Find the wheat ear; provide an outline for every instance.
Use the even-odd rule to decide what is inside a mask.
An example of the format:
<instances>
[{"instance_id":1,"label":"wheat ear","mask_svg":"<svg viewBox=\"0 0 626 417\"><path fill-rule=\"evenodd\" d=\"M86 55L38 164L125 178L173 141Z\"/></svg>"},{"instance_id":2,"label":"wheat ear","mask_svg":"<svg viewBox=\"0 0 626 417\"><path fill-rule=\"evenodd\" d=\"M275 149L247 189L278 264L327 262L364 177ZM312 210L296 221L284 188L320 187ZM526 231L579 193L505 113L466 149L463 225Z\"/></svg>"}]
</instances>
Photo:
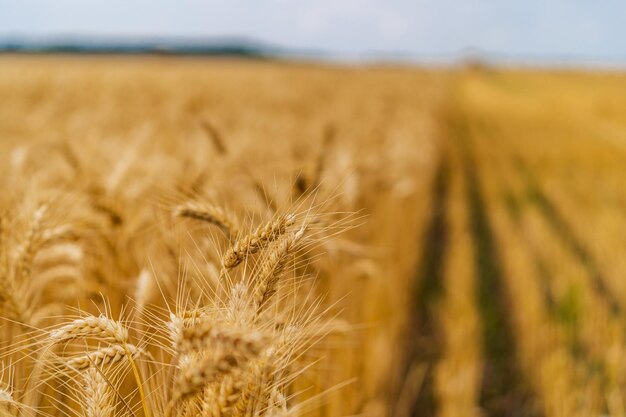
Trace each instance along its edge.
<instances>
[{"instance_id":1,"label":"wheat ear","mask_svg":"<svg viewBox=\"0 0 626 417\"><path fill-rule=\"evenodd\" d=\"M38 248L38 245L42 237L44 219L48 209L48 205L42 205L35 210L32 218L32 222L26 234L22 243L17 249L15 270L17 278L23 278L29 274L32 266L32 262Z\"/></svg>"},{"instance_id":2,"label":"wheat ear","mask_svg":"<svg viewBox=\"0 0 626 417\"><path fill-rule=\"evenodd\" d=\"M230 269L240 264L249 254L253 254L259 251L264 245L277 239L286 232L287 228L295 223L295 214L288 214L282 216L259 227L253 232L236 241L234 245L227 251L223 258L222 262L225 269Z\"/></svg>"},{"instance_id":3,"label":"wheat ear","mask_svg":"<svg viewBox=\"0 0 626 417\"><path fill-rule=\"evenodd\" d=\"M253 343L230 343L226 342L213 348L209 355L194 362L192 362L186 367L180 371L178 377L176 378L172 397L166 409L165 416L169 417L180 400L196 394L208 385L215 382L237 370L244 369L249 361L259 356L264 346L260 340Z\"/></svg>"},{"instance_id":4,"label":"wheat ear","mask_svg":"<svg viewBox=\"0 0 626 417\"><path fill-rule=\"evenodd\" d=\"M242 416L255 415L259 410L267 408L267 403L271 394L267 389L271 387L274 379L271 372L272 368L268 363L257 363L247 373L247 381L244 386L235 407L235 414Z\"/></svg>"},{"instance_id":5,"label":"wheat ear","mask_svg":"<svg viewBox=\"0 0 626 417\"><path fill-rule=\"evenodd\" d=\"M261 313L266 306L271 297L277 292L277 284L284 269L290 254L292 253L303 236L305 229L303 228L289 235L277 243L277 245L268 255L258 275L258 283L256 287L255 300L257 315Z\"/></svg>"},{"instance_id":6,"label":"wheat ear","mask_svg":"<svg viewBox=\"0 0 626 417\"><path fill-rule=\"evenodd\" d=\"M206 320L205 314L199 310L188 310L178 313L170 313L170 320L165 325L168 331L168 335L173 348L177 350L178 348L179 341L182 336L183 329L194 326Z\"/></svg>"},{"instance_id":7,"label":"wheat ear","mask_svg":"<svg viewBox=\"0 0 626 417\"><path fill-rule=\"evenodd\" d=\"M217 206L210 204L201 204L190 202L185 204L177 206L172 213L176 216L193 219L209 223L218 227L231 239L235 238L238 233L238 222L224 210Z\"/></svg>"},{"instance_id":8,"label":"wheat ear","mask_svg":"<svg viewBox=\"0 0 626 417\"><path fill-rule=\"evenodd\" d=\"M175 399L185 398L198 392L208 384L215 382L221 377L228 375L236 369L241 369L246 365L249 360L257 356L254 351L235 350L221 355L216 359L210 356L180 372L179 376L176 383L176 388L174 396Z\"/></svg>"},{"instance_id":9,"label":"wheat ear","mask_svg":"<svg viewBox=\"0 0 626 417\"><path fill-rule=\"evenodd\" d=\"M180 332L176 347L179 352L183 354L215 347L226 346L233 349L258 354L258 350L265 338L261 333L254 331L243 331L236 328L225 328L221 326L217 326L208 320L191 327L183 328Z\"/></svg>"},{"instance_id":10,"label":"wheat ear","mask_svg":"<svg viewBox=\"0 0 626 417\"><path fill-rule=\"evenodd\" d=\"M83 393L82 398L84 413L85 417L109 417L114 415L115 408L113 404L113 395L107 382L103 376L97 368L90 366L83 374Z\"/></svg>"},{"instance_id":11,"label":"wheat ear","mask_svg":"<svg viewBox=\"0 0 626 417\"><path fill-rule=\"evenodd\" d=\"M12 277L4 271L0 271L0 311L4 313L9 318L19 323L30 324L30 311L24 302L24 298L19 296L20 292ZM5 269L1 265L0 268Z\"/></svg>"},{"instance_id":12,"label":"wheat ear","mask_svg":"<svg viewBox=\"0 0 626 417\"><path fill-rule=\"evenodd\" d=\"M139 348L132 344L120 345L116 344L87 353L70 359L66 361L67 366L77 370L83 370L88 368L93 365L99 367L114 364L120 362L129 356L134 359L138 358L142 355L143 351Z\"/></svg>"},{"instance_id":13,"label":"wheat ear","mask_svg":"<svg viewBox=\"0 0 626 417\"><path fill-rule=\"evenodd\" d=\"M239 399L244 385L240 375L235 374L224 376L220 384L206 387L200 402L202 413L201 415L205 417L234 417L234 411L235 405Z\"/></svg>"},{"instance_id":14,"label":"wheat ear","mask_svg":"<svg viewBox=\"0 0 626 417\"><path fill-rule=\"evenodd\" d=\"M225 306L225 316L228 322L234 325L245 325L249 323L253 317L253 311L250 307L250 298L248 294L248 288L246 284L242 282L237 282L231 289L231 293Z\"/></svg>"},{"instance_id":15,"label":"wheat ear","mask_svg":"<svg viewBox=\"0 0 626 417\"><path fill-rule=\"evenodd\" d=\"M88 316L88 317L77 319L70 323L52 331L49 335L49 340L53 343L62 343L79 338L95 338L124 344L128 342L128 330L118 322L103 316Z\"/></svg>"},{"instance_id":16,"label":"wheat ear","mask_svg":"<svg viewBox=\"0 0 626 417\"><path fill-rule=\"evenodd\" d=\"M219 154L223 155L227 154L227 149L222 138L222 137L217 129L213 124L208 121L210 120L204 119L201 124L206 133L209 137L214 147Z\"/></svg>"}]
</instances>

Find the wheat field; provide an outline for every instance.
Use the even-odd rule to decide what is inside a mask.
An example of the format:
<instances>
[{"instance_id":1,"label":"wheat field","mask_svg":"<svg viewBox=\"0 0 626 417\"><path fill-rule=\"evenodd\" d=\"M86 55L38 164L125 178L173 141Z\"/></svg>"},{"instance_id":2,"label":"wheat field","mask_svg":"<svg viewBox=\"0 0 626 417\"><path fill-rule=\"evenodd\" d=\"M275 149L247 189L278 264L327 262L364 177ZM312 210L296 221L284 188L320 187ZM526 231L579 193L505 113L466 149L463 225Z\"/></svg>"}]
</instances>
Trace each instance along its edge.
<instances>
[{"instance_id":1,"label":"wheat field","mask_svg":"<svg viewBox=\"0 0 626 417\"><path fill-rule=\"evenodd\" d=\"M351 66L277 61L158 57L0 56L0 283L0 416L256 417L319 416L411 417L416 416L625 416L625 302L622 252L626 126L626 77L616 73L498 69L476 66L444 69L391 66Z\"/></svg>"}]
</instances>

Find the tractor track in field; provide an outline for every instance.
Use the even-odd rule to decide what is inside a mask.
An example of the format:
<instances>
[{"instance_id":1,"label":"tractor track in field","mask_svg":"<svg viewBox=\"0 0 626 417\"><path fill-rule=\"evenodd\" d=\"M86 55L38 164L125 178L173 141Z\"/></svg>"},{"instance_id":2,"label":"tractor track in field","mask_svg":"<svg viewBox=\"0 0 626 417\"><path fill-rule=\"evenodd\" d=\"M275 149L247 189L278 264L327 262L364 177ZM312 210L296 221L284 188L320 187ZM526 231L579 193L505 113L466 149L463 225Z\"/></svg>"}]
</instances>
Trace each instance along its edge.
<instances>
[{"instance_id":1,"label":"tractor track in field","mask_svg":"<svg viewBox=\"0 0 626 417\"><path fill-rule=\"evenodd\" d=\"M426 229L422 238L422 252L419 258L415 281L416 283L413 312L414 321L412 325L413 341L410 354L411 362L416 363L426 364L424 377L419 394L414 403L411 412L412 416L429 417L437 415L437 400L434 391L434 371L435 365L440 357L443 343L434 309L440 300L444 290L443 286L444 264L449 237L449 226L447 222L447 204L449 197L450 168L447 156L444 152L439 163L432 185L431 215Z\"/></svg>"},{"instance_id":2,"label":"tractor track in field","mask_svg":"<svg viewBox=\"0 0 626 417\"><path fill-rule=\"evenodd\" d=\"M622 308L619 302L606 285L606 278L602 272L598 262L594 256L588 251L584 244L580 241L575 232L546 194L530 169L519 157L514 161L517 167L526 181L526 190L528 199L538 207L544 217L555 233L573 255L583 266L586 270L591 281L592 286L597 295L609 306L610 312L614 315L620 315L622 312Z\"/></svg>"},{"instance_id":3,"label":"tractor track in field","mask_svg":"<svg viewBox=\"0 0 626 417\"><path fill-rule=\"evenodd\" d=\"M521 236L520 241L524 243L524 247L529 253L532 259L533 265L538 274L542 297L549 313L552 317L557 316L558 304L553 294L550 284L551 277L548 266L538 254L536 249L528 240L524 235L522 228L522 204L518 196L515 196L510 190L506 190L503 196L504 203L507 213L515 228L517 233Z\"/></svg>"},{"instance_id":4,"label":"tractor track in field","mask_svg":"<svg viewBox=\"0 0 626 417\"><path fill-rule=\"evenodd\" d=\"M485 416L494 417L537 417L538 413L534 405L534 400L525 380L518 358L515 336L510 309L511 304L501 259L489 216L488 208L477 165L470 143L475 140L463 114L455 114L450 122L455 143L461 153L463 169L466 180L466 197L470 221L470 229L474 244L474 265L477 282L476 296L481 323L484 364L479 397L479 404Z\"/></svg>"}]
</instances>

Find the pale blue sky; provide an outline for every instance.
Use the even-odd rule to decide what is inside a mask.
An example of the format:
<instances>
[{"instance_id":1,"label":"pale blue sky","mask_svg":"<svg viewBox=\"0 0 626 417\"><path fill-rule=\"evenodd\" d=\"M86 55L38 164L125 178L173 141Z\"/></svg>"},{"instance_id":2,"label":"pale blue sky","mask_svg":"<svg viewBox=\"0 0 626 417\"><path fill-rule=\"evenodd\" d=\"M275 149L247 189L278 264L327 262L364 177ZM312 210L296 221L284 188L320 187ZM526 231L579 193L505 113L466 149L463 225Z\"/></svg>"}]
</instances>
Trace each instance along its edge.
<instances>
[{"instance_id":1,"label":"pale blue sky","mask_svg":"<svg viewBox=\"0 0 626 417\"><path fill-rule=\"evenodd\" d=\"M453 56L472 48L519 57L576 57L582 60L626 60L626 0L430 0L130 0L0 0L0 39L10 35L44 36L74 34L97 36L166 36L195 37L233 35L253 38L282 46L321 50L353 56L368 52L404 52L416 56Z\"/></svg>"}]
</instances>

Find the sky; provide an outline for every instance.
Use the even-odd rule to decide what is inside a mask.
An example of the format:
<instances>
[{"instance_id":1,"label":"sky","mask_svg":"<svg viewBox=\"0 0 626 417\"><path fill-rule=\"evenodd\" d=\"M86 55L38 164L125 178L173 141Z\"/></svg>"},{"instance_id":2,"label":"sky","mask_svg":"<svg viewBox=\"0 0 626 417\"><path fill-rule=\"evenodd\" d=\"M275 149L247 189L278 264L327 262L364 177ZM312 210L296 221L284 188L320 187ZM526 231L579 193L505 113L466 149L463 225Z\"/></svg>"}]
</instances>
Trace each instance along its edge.
<instances>
[{"instance_id":1,"label":"sky","mask_svg":"<svg viewBox=\"0 0 626 417\"><path fill-rule=\"evenodd\" d=\"M323 51L345 57L376 53L394 56L429 57L455 57L474 51L524 58L549 59L572 58L583 61L626 60L626 0L324 0L26 0L0 0L0 39L19 36L42 38L72 35L79 37L223 37L240 36L283 47Z\"/></svg>"}]
</instances>

